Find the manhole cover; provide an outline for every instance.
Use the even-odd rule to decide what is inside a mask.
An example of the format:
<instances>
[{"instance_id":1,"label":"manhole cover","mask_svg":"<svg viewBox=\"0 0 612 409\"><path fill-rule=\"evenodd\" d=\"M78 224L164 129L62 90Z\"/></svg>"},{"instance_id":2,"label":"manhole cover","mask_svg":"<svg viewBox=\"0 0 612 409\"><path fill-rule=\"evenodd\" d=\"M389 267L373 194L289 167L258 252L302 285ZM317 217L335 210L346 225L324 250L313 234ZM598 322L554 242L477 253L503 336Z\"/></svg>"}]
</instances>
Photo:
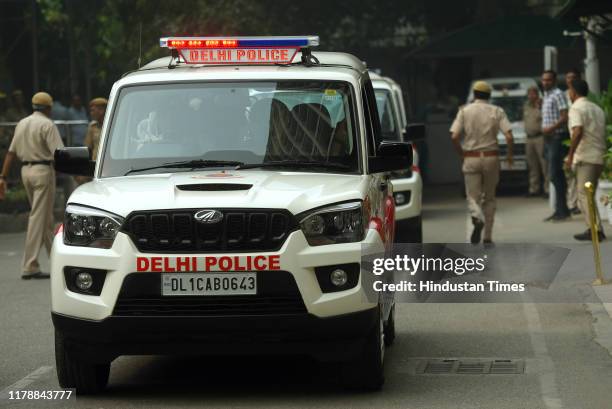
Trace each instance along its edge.
<instances>
[{"instance_id":1,"label":"manhole cover","mask_svg":"<svg viewBox=\"0 0 612 409\"><path fill-rule=\"evenodd\" d=\"M422 360L417 364L416 374L474 374L478 375L489 374L523 374L525 369L525 364L524 360L501 359L477 359L472 358L468 359L436 359Z\"/></svg>"}]
</instances>

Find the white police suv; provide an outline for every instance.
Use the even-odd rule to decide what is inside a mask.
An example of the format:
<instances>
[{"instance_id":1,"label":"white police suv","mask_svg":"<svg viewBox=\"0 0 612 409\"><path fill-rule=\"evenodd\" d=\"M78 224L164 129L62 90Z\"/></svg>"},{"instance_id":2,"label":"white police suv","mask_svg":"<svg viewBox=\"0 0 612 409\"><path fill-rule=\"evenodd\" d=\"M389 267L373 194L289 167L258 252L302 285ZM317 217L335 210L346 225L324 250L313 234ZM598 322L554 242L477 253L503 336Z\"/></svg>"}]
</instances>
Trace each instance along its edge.
<instances>
[{"instance_id":1,"label":"white police suv","mask_svg":"<svg viewBox=\"0 0 612 409\"><path fill-rule=\"evenodd\" d=\"M365 296L361 264L362 254L389 251L394 235L394 205L390 172L411 167L411 145L385 141L381 132L374 91L365 66L350 54L311 51L319 37L300 37L163 38L160 43L173 53L121 78L112 88L97 158L90 159L87 148L68 147L55 153L55 168L66 173L94 176L92 181L77 188L68 201L64 223L55 238L52 253L52 316L55 329L57 373L61 387L75 387L79 393L99 392L107 384L111 361L122 354L227 354L264 353L309 354L322 361L342 361L342 378L350 388L378 389L382 386L384 349L394 340L393 298L381 296L378 302Z\"/></svg>"}]
</instances>

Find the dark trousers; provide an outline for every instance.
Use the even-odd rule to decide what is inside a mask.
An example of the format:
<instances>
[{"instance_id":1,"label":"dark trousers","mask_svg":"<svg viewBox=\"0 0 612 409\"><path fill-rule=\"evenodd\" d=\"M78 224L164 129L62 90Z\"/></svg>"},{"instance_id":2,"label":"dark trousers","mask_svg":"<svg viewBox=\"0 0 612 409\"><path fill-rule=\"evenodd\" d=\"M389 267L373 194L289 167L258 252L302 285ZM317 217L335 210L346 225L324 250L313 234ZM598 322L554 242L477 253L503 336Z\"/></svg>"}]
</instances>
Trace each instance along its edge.
<instances>
[{"instance_id":1,"label":"dark trousers","mask_svg":"<svg viewBox=\"0 0 612 409\"><path fill-rule=\"evenodd\" d=\"M567 149L562 142L569 136L565 134L557 135L546 137L546 147L549 170L549 177L555 189L555 214L562 216L569 215L569 210L567 206L566 199L567 184L563 168L564 159L567 153Z\"/></svg>"}]
</instances>

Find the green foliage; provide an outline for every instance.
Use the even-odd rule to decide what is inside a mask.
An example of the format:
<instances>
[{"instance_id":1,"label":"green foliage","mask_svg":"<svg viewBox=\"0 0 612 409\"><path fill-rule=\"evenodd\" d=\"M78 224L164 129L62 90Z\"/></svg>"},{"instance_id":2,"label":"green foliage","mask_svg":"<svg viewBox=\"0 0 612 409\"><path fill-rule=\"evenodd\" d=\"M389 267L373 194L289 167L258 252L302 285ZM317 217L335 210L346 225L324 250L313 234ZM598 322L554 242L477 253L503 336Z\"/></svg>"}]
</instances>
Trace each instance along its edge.
<instances>
[{"instance_id":1,"label":"green foliage","mask_svg":"<svg viewBox=\"0 0 612 409\"><path fill-rule=\"evenodd\" d=\"M82 0L37 0L42 17L40 39L41 59L48 70L44 75L56 80L50 91L57 89L64 93L69 88L67 72L71 69L79 72L69 77L81 85L86 77L96 95L108 95L111 86L123 73L138 68L139 53L142 53L142 64L169 54L166 50L159 48L159 37L173 35L291 35L320 34L323 50L330 49L351 52L362 55L371 47L374 40L395 37L398 27L421 24L419 2L400 2L392 0L367 1L363 0L311 0L307 2L289 2L280 0Z\"/></svg>"},{"instance_id":2,"label":"green foliage","mask_svg":"<svg viewBox=\"0 0 612 409\"><path fill-rule=\"evenodd\" d=\"M453 3L446 0L418 0L410 1L384 0L320 0L298 1L272 0L37 0L41 15L39 39L41 64L46 70L42 80L47 84L52 84L50 91L66 92L87 82L95 95L108 95L111 86L124 72L138 68L139 52L143 64L168 53L158 47L160 37L171 35L291 35L318 34L321 38L321 49L350 52L367 59L372 55L401 61L410 48L421 43L429 31L431 37L440 35L443 30L451 30L479 19L489 19L523 11L527 0L509 0L491 5L488 0L469 0Z\"/></svg>"},{"instance_id":3,"label":"green foliage","mask_svg":"<svg viewBox=\"0 0 612 409\"><path fill-rule=\"evenodd\" d=\"M8 202L26 202L28 201L26 192L23 186L19 184L19 186L13 189L7 190L6 194L5 199Z\"/></svg>"},{"instance_id":4,"label":"green foliage","mask_svg":"<svg viewBox=\"0 0 612 409\"><path fill-rule=\"evenodd\" d=\"M607 134L606 138L607 144L607 152L604 158L604 169L601 178L603 179L612 181L612 80L610 80L608 84L608 89L599 95L589 95L589 99L598 104L604 111L606 115L606 126Z\"/></svg>"}]
</instances>

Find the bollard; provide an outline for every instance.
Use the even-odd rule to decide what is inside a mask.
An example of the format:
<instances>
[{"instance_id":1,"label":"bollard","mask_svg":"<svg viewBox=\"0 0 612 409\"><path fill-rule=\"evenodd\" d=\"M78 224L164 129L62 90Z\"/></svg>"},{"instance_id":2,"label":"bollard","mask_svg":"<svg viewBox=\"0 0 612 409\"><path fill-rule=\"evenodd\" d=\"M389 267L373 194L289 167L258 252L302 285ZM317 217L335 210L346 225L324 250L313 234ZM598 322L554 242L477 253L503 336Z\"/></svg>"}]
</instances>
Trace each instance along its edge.
<instances>
[{"instance_id":1,"label":"bollard","mask_svg":"<svg viewBox=\"0 0 612 409\"><path fill-rule=\"evenodd\" d=\"M605 280L601 266L601 261L599 243L597 212L594 196L595 195L594 186L592 182L586 182L584 186L586 191L588 206L590 227L594 256L595 267L597 279L591 284L595 286L602 285L610 283Z\"/></svg>"}]
</instances>

